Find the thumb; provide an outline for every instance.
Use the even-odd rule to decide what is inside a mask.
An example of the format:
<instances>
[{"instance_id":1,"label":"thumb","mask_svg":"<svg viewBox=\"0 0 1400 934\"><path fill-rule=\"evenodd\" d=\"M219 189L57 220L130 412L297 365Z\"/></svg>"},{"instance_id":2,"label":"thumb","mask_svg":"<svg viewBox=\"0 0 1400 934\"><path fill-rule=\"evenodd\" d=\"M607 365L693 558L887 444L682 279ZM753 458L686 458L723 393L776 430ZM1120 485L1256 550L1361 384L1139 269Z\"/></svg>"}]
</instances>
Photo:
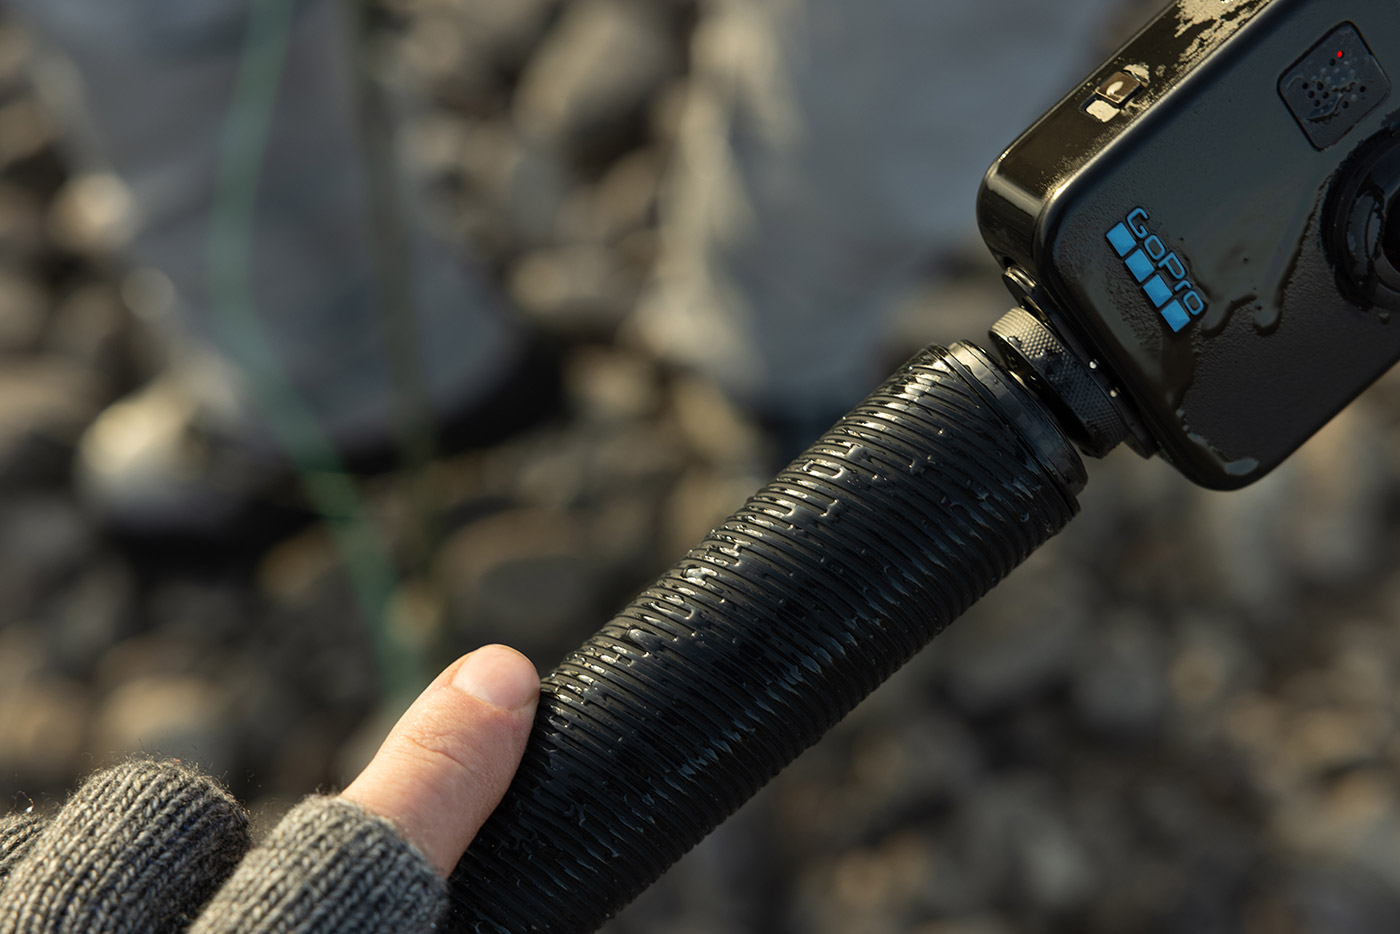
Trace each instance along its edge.
<instances>
[{"instance_id":1,"label":"thumb","mask_svg":"<svg viewBox=\"0 0 1400 934\"><path fill-rule=\"evenodd\" d=\"M449 874L489 814L500 801L520 761L538 700L539 678L528 658L505 646L490 645L464 656L438 676L398 721L371 762L341 794L369 811L389 819L433 864L444 879Z\"/></svg>"}]
</instances>

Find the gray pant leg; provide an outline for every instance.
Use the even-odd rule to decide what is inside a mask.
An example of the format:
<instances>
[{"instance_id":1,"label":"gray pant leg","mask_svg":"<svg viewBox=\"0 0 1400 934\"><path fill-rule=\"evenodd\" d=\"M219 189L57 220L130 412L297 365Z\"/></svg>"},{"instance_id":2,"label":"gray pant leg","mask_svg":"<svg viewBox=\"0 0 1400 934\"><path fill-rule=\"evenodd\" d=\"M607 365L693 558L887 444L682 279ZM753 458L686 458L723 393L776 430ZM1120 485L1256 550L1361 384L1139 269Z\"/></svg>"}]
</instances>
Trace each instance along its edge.
<instances>
[{"instance_id":1,"label":"gray pant leg","mask_svg":"<svg viewBox=\"0 0 1400 934\"><path fill-rule=\"evenodd\" d=\"M283 372L338 441L351 446L391 438L394 388L378 295L363 153L355 108L349 4L334 0L303 1L292 30L261 171L254 223L250 288L256 315ZM248 2L240 0L15 0L25 17L72 65L74 92L84 168L111 171L128 186L137 215L132 258L167 275L178 295L176 321L181 339L212 350L246 383L269 366L229 336L229 323L209 292L211 264L209 234L222 141L242 52ZM460 409L495 384L511 361L515 338L481 276L429 242L416 218L422 206L410 195L403 205L414 233L407 255L416 296L417 370L438 410Z\"/></svg>"},{"instance_id":2,"label":"gray pant leg","mask_svg":"<svg viewBox=\"0 0 1400 934\"><path fill-rule=\"evenodd\" d=\"M934 2L930 0L710 0L694 48L697 77L663 207L665 238L657 284L637 315L642 332L662 353L710 374L740 400L770 412L800 419L842 411L875 385L888 332L889 311L933 260L975 237L974 200L983 172L1006 145L1093 63L1103 18L1117 0Z\"/></svg>"}]
</instances>

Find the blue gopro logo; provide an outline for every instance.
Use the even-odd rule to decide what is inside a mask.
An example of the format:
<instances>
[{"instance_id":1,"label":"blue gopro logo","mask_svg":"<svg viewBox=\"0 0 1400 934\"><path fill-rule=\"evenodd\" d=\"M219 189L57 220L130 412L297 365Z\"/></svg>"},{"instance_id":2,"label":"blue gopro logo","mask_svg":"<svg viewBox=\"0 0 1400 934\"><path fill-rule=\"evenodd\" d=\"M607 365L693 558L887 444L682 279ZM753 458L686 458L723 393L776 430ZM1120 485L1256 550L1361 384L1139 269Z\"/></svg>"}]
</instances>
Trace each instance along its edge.
<instances>
[{"instance_id":1,"label":"blue gopro logo","mask_svg":"<svg viewBox=\"0 0 1400 934\"><path fill-rule=\"evenodd\" d=\"M1149 216L1145 209L1137 207L1123 221L1107 232L1106 238L1173 332L1181 332L1192 319L1204 313L1208 306L1189 280L1186 263L1174 252L1168 251L1164 243L1145 226Z\"/></svg>"}]
</instances>

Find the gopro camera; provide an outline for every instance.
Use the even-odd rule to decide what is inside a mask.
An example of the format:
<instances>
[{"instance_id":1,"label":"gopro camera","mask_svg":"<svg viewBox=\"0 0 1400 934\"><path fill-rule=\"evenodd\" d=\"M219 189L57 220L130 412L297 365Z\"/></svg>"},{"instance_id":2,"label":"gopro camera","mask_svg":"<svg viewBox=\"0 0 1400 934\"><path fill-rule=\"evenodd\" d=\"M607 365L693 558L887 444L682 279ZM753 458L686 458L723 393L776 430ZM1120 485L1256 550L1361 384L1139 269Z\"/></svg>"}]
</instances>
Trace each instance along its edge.
<instances>
[{"instance_id":1,"label":"gopro camera","mask_svg":"<svg viewBox=\"0 0 1400 934\"><path fill-rule=\"evenodd\" d=\"M1218 490L1240 487L1266 474L1400 358L1400 104L1391 82L1400 76L1400 4L1390 0L1177 0L1012 145L988 171L978 199L979 225L1030 325L1045 328L1044 343L1061 342L1085 374L1077 399L1058 398L1082 442L1112 421L1141 453L1160 452L1192 481ZM994 334L1023 378L1056 386L1054 358L1025 353L1026 331Z\"/></svg>"}]
</instances>

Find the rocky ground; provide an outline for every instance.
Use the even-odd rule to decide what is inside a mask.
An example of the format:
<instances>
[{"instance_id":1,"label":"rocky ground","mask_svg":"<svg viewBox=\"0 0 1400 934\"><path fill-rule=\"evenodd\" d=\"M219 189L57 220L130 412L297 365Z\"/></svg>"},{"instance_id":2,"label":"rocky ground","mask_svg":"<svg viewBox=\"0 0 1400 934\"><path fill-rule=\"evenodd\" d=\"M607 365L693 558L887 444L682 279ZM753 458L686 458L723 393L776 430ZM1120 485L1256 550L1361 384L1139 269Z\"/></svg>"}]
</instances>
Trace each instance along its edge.
<instances>
[{"instance_id":1,"label":"rocky ground","mask_svg":"<svg viewBox=\"0 0 1400 934\"><path fill-rule=\"evenodd\" d=\"M563 405L549 422L494 448L363 483L359 490L396 574L388 612L372 624L331 535L316 525L254 552L182 557L133 552L106 538L74 500L67 475L75 438L101 408L151 374L150 339L130 311L130 281L101 235L102 192L67 171L28 81L29 40L11 25L0 31L0 762L0 807L54 804L80 774L135 749L195 759L222 776L268 822L304 792L345 780L366 758L406 689L451 656L483 641L510 641L547 668L766 479L778 446L707 382L669 370L633 339L626 320L657 255L656 198L683 103L694 8L690 2L399 0L386 8L378 66L385 80L427 79L433 106L408 129L422 171L431 173L461 237L477 247L523 315L565 344ZM1138 931L1269 934L1393 932L1400 909L1400 480L1400 381L1388 377L1264 483L1228 496L1194 489L1166 466L1122 451L1094 465L1078 519L616 920L609 931L978 934ZM902 313L903 348L980 335L1006 302L991 270L969 258Z\"/></svg>"}]
</instances>

